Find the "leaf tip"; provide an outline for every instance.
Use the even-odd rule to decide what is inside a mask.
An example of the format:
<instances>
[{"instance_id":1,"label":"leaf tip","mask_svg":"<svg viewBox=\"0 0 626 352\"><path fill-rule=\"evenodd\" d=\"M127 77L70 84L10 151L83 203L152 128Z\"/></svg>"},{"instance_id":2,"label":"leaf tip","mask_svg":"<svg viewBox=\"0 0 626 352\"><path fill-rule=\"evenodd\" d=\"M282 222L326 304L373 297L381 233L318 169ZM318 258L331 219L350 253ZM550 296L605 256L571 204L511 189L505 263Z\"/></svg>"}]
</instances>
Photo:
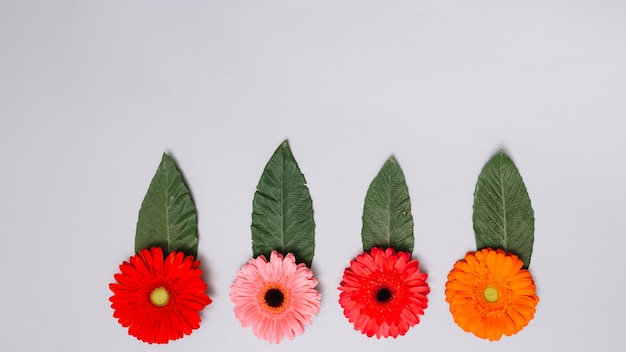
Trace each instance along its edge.
<instances>
[{"instance_id":1,"label":"leaf tip","mask_svg":"<svg viewBox=\"0 0 626 352\"><path fill-rule=\"evenodd\" d=\"M385 162L383 166L383 169L390 167L396 168L400 168L399 164L395 156L393 155L391 155Z\"/></svg>"},{"instance_id":2,"label":"leaf tip","mask_svg":"<svg viewBox=\"0 0 626 352\"><path fill-rule=\"evenodd\" d=\"M502 147L487 161L483 167L479 176L479 179L483 177L490 169L511 165L517 170L517 169L513 161L507 153Z\"/></svg>"},{"instance_id":3,"label":"leaf tip","mask_svg":"<svg viewBox=\"0 0 626 352\"><path fill-rule=\"evenodd\" d=\"M491 160L497 159L504 160L511 160L510 156L508 154L505 150L504 148L500 148L492 157Z\"/></svg>"},{"instance_id":4,"label":"leaf tip","mask_svg":"<svg viewBox=\"0 0 626 352\"><path fill-rule=\"evenodd\" d=\"M283 156L287 155L292 154L290 147L289 140L287 139L285 139L278 147L274 153L274 155L283 155Z\"/></svg>"},{"instance_id":5,"label":"leaf tip","mask_svg":"<svg viewBox=\"0 0 626 352\"><path fill-rule=\"evenodd\" d=\"M159 167L160 168L165 168L169 167L173 165L176 170L175 161L165 152L163 152L161 161Z\"/></svg>"}]
</instances>

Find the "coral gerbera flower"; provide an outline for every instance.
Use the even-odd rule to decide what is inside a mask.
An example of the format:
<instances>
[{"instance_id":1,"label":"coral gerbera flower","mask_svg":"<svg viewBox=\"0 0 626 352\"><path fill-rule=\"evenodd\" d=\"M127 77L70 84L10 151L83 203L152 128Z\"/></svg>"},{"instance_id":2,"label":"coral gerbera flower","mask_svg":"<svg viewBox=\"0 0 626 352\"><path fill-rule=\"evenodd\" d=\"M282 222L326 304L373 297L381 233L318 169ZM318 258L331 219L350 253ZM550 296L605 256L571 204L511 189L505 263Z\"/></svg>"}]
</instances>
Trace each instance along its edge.
<instances>
[{"instance_id":1,"label":"coral gerbera flower","mask_svg":"<svg viewBox=\"0 0 626 352\"><path fill-rule=\"evenodd\" d=\"M296 264L294 255L290 252L284 257L276 251L272 251L268 262L263 254L252 259L239 270L235 282L231 287L230 298L235 305L234 309L235 315L244 327L252 326L253 333L259 338L274 343L279 343L285 335L292 340L296 335L304 333L304 326L312 323L311 319L320 311L320 294L314 287L318 284L312 272L304 263Z\"/></svg>"},{"instance_id":2,"label":"coral gerbera flower","mask_svg":"<svg viewBox=\"0 0 626 352\"><path fill-rule=\"evenodd\" d=\"M149 249L143 249L136 255L130 257L129 262L124 261L120 266L121 273L113 275L117 282L109 285L114 294L109 299L114 310L114 316L122 326L128 327L128 333L145 342L163 344L190 334L193 329L197 329L201 320L199 313L207 305L211 303L211 299L205 294L207 286L201 277L200 262L191 256L185 257L182 252L172 252L163 260L163 250L157 246Z\"/></svg>"},{"instance_id":3,"label":"coral gerbera flower","mask_svg":"<svg viewBox=\"0 0 626 352\"><path fill-rule=\"evenodd\" d=\"M486 248L476 252L467 253L464 259L457 262L449 274L445 294L455 321L462 329L484 339L499 340L503 334L507 336L513 335L525 327L534 316L536 306L539 300L535 292L535 286L531 275L528 270L522 269L523 263L516 255L497 249Z\"/></svg>"},{"instance_id":4,"label":"coral gerbera flower","mask_svg":"<svg viewBox=\"0 0 626 352\"><path fill-rule=\"evenodd\" d=\"M428 302L427 295L430 291L427 281L427 274L420 272L418 260L412 260L409 252L397 252L392 248L383 249L374 247L370 251L357 256L355 260L350 262L350 267L345 269L342 282L339 287L341 292L339 302L344 310L344 314L354 325L355 330L359 330L369 337L395 337L405 335L409 328L419 323L419 315L423 314Z\"/></svg>"}]
</instances>

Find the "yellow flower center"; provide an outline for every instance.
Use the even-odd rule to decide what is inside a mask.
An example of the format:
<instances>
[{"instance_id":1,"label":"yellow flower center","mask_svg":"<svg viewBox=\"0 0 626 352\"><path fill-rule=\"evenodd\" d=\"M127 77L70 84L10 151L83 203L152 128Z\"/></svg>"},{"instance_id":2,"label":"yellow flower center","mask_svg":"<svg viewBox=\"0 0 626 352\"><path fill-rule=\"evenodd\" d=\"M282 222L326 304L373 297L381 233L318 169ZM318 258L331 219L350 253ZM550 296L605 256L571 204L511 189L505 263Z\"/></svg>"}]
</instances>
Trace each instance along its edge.
<instances>
[{"instance_id":1,"label":"yellow flower center","mask_svg":"<svg viewBox=\"0 0 626 352\"><path fill-rule=\"evenodd\" d=\"M499 294L498 289L492 286L487 286L483 292L483 294L484 298L489 302L493 303L498 301L499 297Z\"/></svg>"},{"instance_id":2,"label":"yellow flower center","mask_svg":"<svg viewBox=\"0 0 626 352\"><path fill-rule=\"evenodd\" d=\"M163 287L158 287L153 290L150 295L150 299L151 303L157 307L163 307L167 305L170 296L168 291Z\"/></svg>"}]
</instances>

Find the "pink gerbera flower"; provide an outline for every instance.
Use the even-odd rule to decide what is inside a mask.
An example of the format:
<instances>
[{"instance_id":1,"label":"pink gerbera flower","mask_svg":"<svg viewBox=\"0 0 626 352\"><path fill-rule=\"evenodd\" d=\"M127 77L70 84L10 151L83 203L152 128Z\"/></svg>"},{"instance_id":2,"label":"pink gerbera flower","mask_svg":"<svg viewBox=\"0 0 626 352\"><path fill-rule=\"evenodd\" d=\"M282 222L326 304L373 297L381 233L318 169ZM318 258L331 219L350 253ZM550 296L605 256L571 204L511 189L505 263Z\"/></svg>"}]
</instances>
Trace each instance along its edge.
<instances>
[{"instance_id":1,"label":"pink gerbera flower","mask_svg":"<svg viewBox=\"0 0 626 352\"><path fill-rule=\"evenodd\" d=\"M285 335L292 340L296 334L304 333L304 325L311 325L311 319L320 311L320 293L313 288L318 284L312 272L305 264L296 264L294 255L290 252L284 257L276 251L272 251L269 263L262 254L256 258L252 259L239 270L235 281L231 288L230 297L235 306L234 311L237 318L244 327L252 326L253 333L259 338L274 343L279 343Z\"/></svg>"},{"instance_id":2,"label":"pink gerbera flower","mask_svg":"<svg viewBox=\"0 0 626 352\"><path fill-rule=\"evenodd\" d=\"M341 292L339 302L344 310L344 314L354 325L355 330L359 330L369 337L394 337L405 335L409 328L419 323L420 318L427 306L428 300L426 296L430 291L426 281L427 274L420 272L418 260L412 260L409 252L397 252L392 248L383 249L374 247L371 251L358 255L355 260L350 262L350 267L345 269L339 288Z\"/></svg>"}]
</instances>

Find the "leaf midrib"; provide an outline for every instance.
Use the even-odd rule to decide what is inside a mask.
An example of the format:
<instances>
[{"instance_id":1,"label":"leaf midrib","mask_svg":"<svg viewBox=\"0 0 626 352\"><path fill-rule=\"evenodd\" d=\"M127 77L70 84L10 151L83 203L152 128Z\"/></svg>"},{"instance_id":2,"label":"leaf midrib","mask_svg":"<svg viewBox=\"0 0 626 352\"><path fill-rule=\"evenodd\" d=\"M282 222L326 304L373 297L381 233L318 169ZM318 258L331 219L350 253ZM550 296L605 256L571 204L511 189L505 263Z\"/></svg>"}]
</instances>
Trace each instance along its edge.
<instances>
[{"instance_id":1,"label":"leaf midrib","mask_svg":"<svg viewBox=\"0 0 626 352\"><path fill-rule=\"evenodd\" d=\"M508 242L507 221L506 202L504 182L503 168L503 164L500 160L499 174L500 184L501 196L502 206L503 234L503 241L502 246L505 247L507 246Z\"/></svg>"},{"instance_id":2,"label":"leaf midrib","mask_svg":"<svg viewBox=\"0 0 626 352\"><path fill-rule=\"evenodd\" d=\"M281 181L280 193L281 215L280 213L281 219L281 224L280 233L281 237L280 240L281 248L281 252L284 252L285 248L285 227L286 229L285 220L285 209L286 203L284 198L285 180L285 172L286 174L285 165L285 150L283 149L281 161L281 176L280 183Z\"/></svg>"},{"instance_id":3,"label":"leaf midrib","mask_svg":"<svg viewBox=\"0 0 626 352\"><path fill-rule=\"evenodd\" d=\"M169 193L170 179L169 181L170 176L166 169L165 171L165 182L166 180L165 189L165 207L166 215L165 217L166 225L167 250L169 254L171 251L171 247L172 239L171 241L170 220L170 206L171 208Z\"/></svg>"},{"instance_id":4,"label":"leaf midrib","mask_svg":"<svg viewBox=\"0 0 626 352\"><path fill-rule=\"evenodd\" d=\"M391 187L391 176L389 172L387 174L387 184L388 188L387 197L387 210L386 208L387 216L387 247L391 247L391 192L392 194Z\"/></svg>"}]
</instances>

